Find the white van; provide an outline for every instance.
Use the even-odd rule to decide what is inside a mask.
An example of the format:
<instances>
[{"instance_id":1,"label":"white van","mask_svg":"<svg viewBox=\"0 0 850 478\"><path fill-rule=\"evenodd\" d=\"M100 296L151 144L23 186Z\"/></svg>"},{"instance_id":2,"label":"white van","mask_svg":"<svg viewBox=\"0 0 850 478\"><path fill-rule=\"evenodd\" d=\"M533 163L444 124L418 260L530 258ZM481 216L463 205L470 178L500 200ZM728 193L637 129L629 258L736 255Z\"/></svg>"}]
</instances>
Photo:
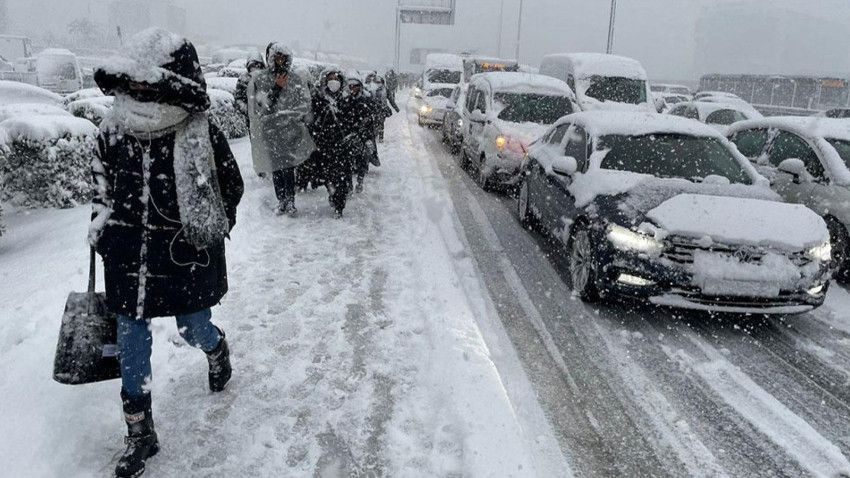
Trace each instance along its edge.
<instances>
[{"instance_id":1,"label":"white van","mask_svg":"<svg viewBox=\"0 0 850 478\"><path fill-rule=\"evenodd\" d=\"M566 82L575 93L581 110L596 110L600 109L656 111L651 95L647 74L641 64L634 59L613 55L594 53L551 54L543 58L539 72Z\"/></svg>"},{"instance_id":2,"label":"white van","mask_svg":"<svg viewBox=\"0 0 850 478\"><path fill-rule=\"evenodd\" d=\"M66 94L83 89L83 76L78 59L73 53L65 49L47 49L36 55L36 69L38 81L38 86L59 94Z\"/></svg>"},{"instance_id":3,"label":"white van","mask_svg":"<svg viewBox=\"0 0 850 478\"><path fill-rule=\"evenodd\" d=\"M426 92L435 88L452 88L462 82L464 69L463 59L459 56L454 54L438 53L427 54L422 81L423 85L422 89Z\"/></svg>"}]
</instances>

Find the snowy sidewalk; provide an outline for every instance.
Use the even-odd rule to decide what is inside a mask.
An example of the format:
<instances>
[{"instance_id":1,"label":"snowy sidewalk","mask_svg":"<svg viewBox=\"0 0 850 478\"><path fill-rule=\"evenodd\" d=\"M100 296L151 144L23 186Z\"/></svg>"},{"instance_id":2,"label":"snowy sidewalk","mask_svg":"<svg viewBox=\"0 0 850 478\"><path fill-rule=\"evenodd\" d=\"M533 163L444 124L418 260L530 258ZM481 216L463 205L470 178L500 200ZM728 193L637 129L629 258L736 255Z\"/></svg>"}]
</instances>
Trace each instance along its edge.
<instances>
[{"instance_id":1,"label":"snowy sidewalk","mask_svg":"<svg viewBox=\"0 0 850 478\"><path fill-rule=\"evenodd\" d=\"M380 150L384 165L367 176L366 193L353 197L343 220L334 220L324 189L301 194L297 201L301 214L297 219L275 217L272 185L256 177L251 169L250 146L244 139L232 143L247 183L228 256L230 292L214 313L214 321L227 331L233 352L234 378L226 392L214 396L207 391L205 356L182 343L172 319L154 320L154 414L163 449L148 465L151 476L536 476L553 466L538 459L542 429L524 430L476 323L474 299L465 295L455 266L459 259L446 244L446 228L436 227L451 212L446 201L435 201L425 185L443 178L424 177L430 169L415 152L404 115L396 115L388 122L387 141ZM0 249L0 370L2 374L0 410L0 459L11 476L102 476L113 468L124 430L119 411L117 382L74 388L50 381L52 355L65 294L84 285L86 207L70 211L35 212L30 218L13 217Z\"/></svg>"}]
</instances>

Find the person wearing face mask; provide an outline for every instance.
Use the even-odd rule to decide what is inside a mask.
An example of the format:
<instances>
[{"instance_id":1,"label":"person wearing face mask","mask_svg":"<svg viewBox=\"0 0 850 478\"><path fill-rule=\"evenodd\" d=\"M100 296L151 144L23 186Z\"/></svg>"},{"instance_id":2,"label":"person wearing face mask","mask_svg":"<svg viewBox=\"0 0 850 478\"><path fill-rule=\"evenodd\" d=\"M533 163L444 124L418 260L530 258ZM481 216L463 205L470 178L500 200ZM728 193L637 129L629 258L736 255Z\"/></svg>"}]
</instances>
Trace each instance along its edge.
<instances>
[{"instance_id":1,"label":"person wearing face mask","mask_svg":"<svg viewBox=\"0 0 850 478\"><path fill-rule=\"evenodd\" d=\"M345 102L343 95L343 84L345 80L343 73L335 69L327 69L322 73L316 93L313 98L312 107L314 121L312 125L313 136L319 152L321 169L329 194L329 200L337 218L342 217L350 187L350 178L354 156L359 149L355 145L363 142L354 134L359 126L351 120L353 116L345 108L355 105L355 102Z\"/></svg>"},{"instance_id":2,"label":"person wearing face mask","mask_svg":"<svg viewBox=\"0 0 850 478\"><path fill-rule=\"evenodd\" d=\"M355 192L359 193L363 191L363 182L368 169L372 146L375 140L374 111L372 98L365 94L362 81L354 76L349 76L347 83L347 92L342 104L342 108L345 113L346 121L350 128L346 137L346 143L352 155L352 172L356 177Z\"/></svg>"},{"instance_id":3,"label":"person wearing face mask","mask_svg":"<svg viewBox=\"0 0 850 478\"><path fill-rule=\"evenodd\" d=\"M309 87L301 77L292 71L293 54L290 49L280 43L271 43L267 48L266 56L267 68L254 73L248 87L248 107L250 122L252 151L254 168L258 174L271 174L278 202L276 213L293 217L297 215L295 204L296 178L296 168L307 160L316 148L307 127L311 120Z\"/></svg>"},{"instance_id":4,"label":"person wearing face mask","mask_svg":"<svg viewBox=\"0 0 850 478\"><path fill-rule=\"evenodd\" d=\"M89 242L103 259L107 309L116 315L121 373L121 398L128 431L125 450L114 469L117 477L141 476L148 458L158 453L159 445L151 411L151 322L153 318L175 316L180 334L190 345L206 352L209 367L208 378L210 391L222 392L231 377L230 353L224 332L210 322L212 307L220 302L228 290L224 243L236 221L236 209L244 189L239 169L223 134L207 120L206 110L211 106L194 46L186 39L160 29L147 29L129 41L121 61L95 69L94 80L103 92L116 97L110 114L102 123L92 166L95 189Z\"/></svg>"},{"instance_id":5,"label":"person wearing face mask","mask_svg":"<svg viewBox=\"0 0 850 478\"><path fill-rule=\"evenodd\" d=\"M238 79L234 93L235 105L238 110L250 121L248 117L248 87L251 77L254 72L265 68L265 62L260 52L253 52L248 58L246 62L246 73L243 73Z\"/></svg>"}]
</instances>

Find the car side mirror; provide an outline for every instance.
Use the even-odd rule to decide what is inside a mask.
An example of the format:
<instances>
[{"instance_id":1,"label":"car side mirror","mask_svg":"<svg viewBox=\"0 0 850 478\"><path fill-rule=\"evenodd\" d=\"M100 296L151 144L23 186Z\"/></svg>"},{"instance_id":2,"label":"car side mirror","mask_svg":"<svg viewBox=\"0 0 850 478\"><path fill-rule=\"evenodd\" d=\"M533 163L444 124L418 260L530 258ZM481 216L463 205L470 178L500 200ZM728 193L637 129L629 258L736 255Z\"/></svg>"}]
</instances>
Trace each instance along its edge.
<instances>
[{"instance_id":1,"label":"car side mirror","mask_svg":"<svg viewBox=\"0 0 850 478\"><path fill-rule=\"evenodd\" d=\"M577 162L575 158L570 156L562 156L554 158L552 165L552 170L557 174L567 176L571 176L577 172L578 167Z\"/></svg>"},{"instance_id":2,"label":"car side mirror","mask_svg":"<svg viewBox=\"0 0 850 478\"><path fill-rule=\"evenodd\" d=\"M797 158L789 158L782 161L778 166L779 171L792 175L795 183L800 183L811 179L806 171L804 162Z\"/></svg>"}]
</instances>

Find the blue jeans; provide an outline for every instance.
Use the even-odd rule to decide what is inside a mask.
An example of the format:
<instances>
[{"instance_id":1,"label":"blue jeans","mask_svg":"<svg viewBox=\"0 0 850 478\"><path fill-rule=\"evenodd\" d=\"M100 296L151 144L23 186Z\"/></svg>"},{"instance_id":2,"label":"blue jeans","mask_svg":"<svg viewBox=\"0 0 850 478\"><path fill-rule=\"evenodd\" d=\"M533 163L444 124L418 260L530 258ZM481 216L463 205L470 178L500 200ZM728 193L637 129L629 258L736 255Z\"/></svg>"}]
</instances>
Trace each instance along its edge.
<instances>
[{"instance_id":1,"label":"blue jeans","mask_svg":"<svg viewBox=\"0 0 850 478\"><path fill-rule=\"evenodd\" d=\"M118 344L120 351L120 360L122 375L122 385L127 395L132 398L140 398L144 396L146 383L150 381L152 373L150 360L152 347L152 335L150 329L150 320L136 319L119 314L118 319ZM206 309L201 311L176 317L178 331L187 343L206 352L213 351L220 343L221 335L218 329L210 322L211 316L211 309Z\"/></svg>"}]
</instances>

